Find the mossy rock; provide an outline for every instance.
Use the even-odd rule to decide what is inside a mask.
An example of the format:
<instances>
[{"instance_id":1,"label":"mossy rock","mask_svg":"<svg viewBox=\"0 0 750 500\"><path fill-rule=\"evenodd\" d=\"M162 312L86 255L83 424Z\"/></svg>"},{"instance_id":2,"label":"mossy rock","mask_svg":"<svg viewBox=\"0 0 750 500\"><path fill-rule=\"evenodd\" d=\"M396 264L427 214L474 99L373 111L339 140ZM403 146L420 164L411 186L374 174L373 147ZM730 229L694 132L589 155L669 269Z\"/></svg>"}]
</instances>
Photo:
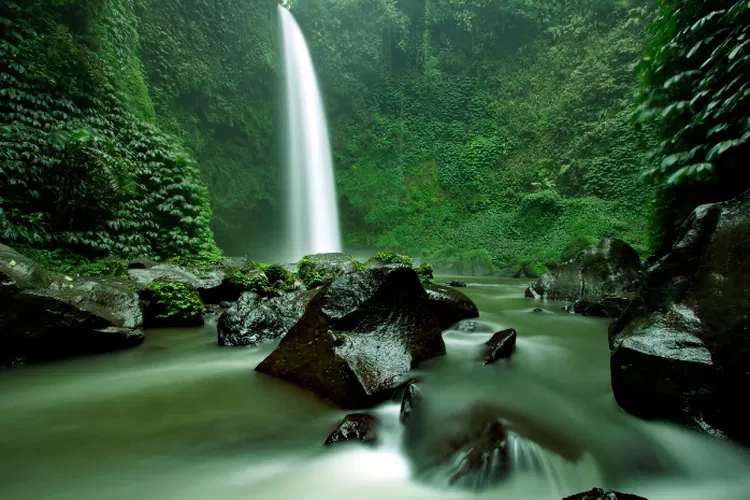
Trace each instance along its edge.
<instances>
[{"instance_id":1,"label":"mossy rock","mask_svg":"<svg viewBox=\"0 0 750 500\"><path fill-rule=\"evenodd\" d=\"M197 290L191 285L184 283L160 281L146 283L144 295L148 301L147 312L145 318L145 327L174 327L199 326L203 324L203 317L204 305Z\"/></svg>"},{"instance_id":2,"label":"mossy rock","mask_svg":"<svg viewBox=\"0 0 750 500\"><path fill-rule=\"evenodd\" d=\"M321 254L309 255L300 260L297 264L297 277L304 283L305 287L309 289L321 286L331 281L337 277L357 272L364 269L364 265L355 260L353 257L340 253L327 253Z\"/></svg>"},{"instance_id":3,"label":"mossy rock","mask_svg":"<svg viewBox=\"0 0 750 500\"><path fill-rule=\"evenodd\" d=\"M411 260L408 256L396 254L396 253L388 251L381 252L378 252L365 263L367 268L382 267L383 265L400 264L412 268L413 266Z\"/></svg>"}]
</instances>

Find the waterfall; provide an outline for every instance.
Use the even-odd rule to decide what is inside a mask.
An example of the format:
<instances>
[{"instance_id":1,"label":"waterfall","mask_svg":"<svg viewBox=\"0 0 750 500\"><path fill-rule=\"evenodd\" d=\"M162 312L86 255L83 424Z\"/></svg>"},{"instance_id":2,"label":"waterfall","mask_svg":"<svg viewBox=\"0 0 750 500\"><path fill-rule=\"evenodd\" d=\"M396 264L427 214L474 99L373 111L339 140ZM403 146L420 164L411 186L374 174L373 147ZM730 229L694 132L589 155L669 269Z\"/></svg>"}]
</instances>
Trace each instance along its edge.
<instances>
[{"instance_id":1,"label":"waterfall","mask_svg":"<svg viewBox=\"0 0 750 500\"><path fill-rule=\"evenodd\" d=\"M333 167L328 131L318 84L308 47L301 31L292 14L285 7L278 6L283 44L286 83L287 131L286 140L288 188L287 197L287 240L291 257L296 259L311 253L341 252L341 242Z\"/></svg>"}]
</instances>

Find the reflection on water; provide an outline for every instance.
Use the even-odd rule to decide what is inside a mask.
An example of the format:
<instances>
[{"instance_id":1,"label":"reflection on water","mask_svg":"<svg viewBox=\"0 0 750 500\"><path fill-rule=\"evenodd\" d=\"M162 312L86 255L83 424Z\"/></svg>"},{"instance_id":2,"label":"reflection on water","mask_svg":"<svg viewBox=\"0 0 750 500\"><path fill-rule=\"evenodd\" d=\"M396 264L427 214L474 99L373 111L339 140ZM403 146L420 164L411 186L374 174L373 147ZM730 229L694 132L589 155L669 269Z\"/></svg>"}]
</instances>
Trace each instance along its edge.
<instances>
[{"instance_id":1,"label":"reflection on water","mask_svg":"<svg viewBox=\"0 0 750 500\"><path fill-rule=\"evenodd\" d=\"M480 347L493 332L452 330L445 333L448 355L419 368L425 380L423 391L437 417L458 412L479 401L500 407L513 434L511 454L517 458L515 474L495 490L477 495L412 481L408 462L400 452L401 428L397 421L398 405L390 403L377 410L384 427L382 443L375 450L355 445L325 450L321 444L346 413L293 386L252 371L274 346L251 349L218 348L213 323L201 329L149 331L144 346L125 352L1 372L0 453L0 498L27 499L295 499L414 499L511 498L515 500L558 500L565 494L601 485L639 493L654 500L746 499L749 463L741 450L668 424L643 422L626 415L615 405L609 386L606 321L569 315L559 303L544 303L542 313L531 312L539 303L522 299L523 284L513 280L487 282L467 289L482 313L481 321L496 329L515 328L520 336L513 359L487 367L476 362Z\"/></svg>"}]
</instances>

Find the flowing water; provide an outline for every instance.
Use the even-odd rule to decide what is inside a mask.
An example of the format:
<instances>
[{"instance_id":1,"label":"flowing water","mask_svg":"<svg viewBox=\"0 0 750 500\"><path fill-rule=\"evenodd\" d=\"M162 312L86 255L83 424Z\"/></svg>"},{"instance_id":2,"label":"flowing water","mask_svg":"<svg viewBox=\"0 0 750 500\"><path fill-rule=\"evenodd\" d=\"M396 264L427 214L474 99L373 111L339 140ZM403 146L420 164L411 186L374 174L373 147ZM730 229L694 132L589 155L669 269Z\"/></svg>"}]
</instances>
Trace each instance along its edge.
<instances>
[{"instance_id":1,"label":"flowing water","mask_svg":"<svg viewBox=\"0 0 750 500\"><path fill-rule=\"evenodd\" d=\"M512 280L486 280L467 289L482 313L476 331L452 330L445 333L448 355L420 366L425 396L437 413L453 414L480 400L502 406L513 423L510 447L515 466L511 477L502 485L478 495L448 488L445 475L436 474L426 482L414 480L401 448L402 429L397 420L398 405L392 402L376 409L383 422L382 443L372 450L356 444L328 450L321 444L346 413L291 385L254 372L253 368L273 349L273 344L257 348L220 348L216 343L215 319L202 329L150 330L143 346L129 351L50 364L16 368L0 372L0 458L0 497L18 500L221 499L305 500L384 499L465 499L560 500L561 496L600 485L638 493L652 500L735 500L748 499L750 463L742 450L669 424L644 422L627 415L616 406L609 387L606 321L569 315L561 311L562 303L546 302L542 313L531 313L540 303L522 299L523 283ZM515 327L520 335L512 361L485 367L475 361L481 345L495 329Z\"/></svg>"},{"instance_id":2,"label":"flowing water","mask_svg":"<svg viewBox=\"0 0 750 500\"><path fill-rule=\"evenodd\" d=\"M288 242L290 246L288 260L294 261L309 254L341 251L341 243L332 159L328 131L319 87L306 41L293 15L285 7L278 6L283 46L286 86L287 131L286 140L288 188L287 192Z\"/></svg>"}]
</instances>

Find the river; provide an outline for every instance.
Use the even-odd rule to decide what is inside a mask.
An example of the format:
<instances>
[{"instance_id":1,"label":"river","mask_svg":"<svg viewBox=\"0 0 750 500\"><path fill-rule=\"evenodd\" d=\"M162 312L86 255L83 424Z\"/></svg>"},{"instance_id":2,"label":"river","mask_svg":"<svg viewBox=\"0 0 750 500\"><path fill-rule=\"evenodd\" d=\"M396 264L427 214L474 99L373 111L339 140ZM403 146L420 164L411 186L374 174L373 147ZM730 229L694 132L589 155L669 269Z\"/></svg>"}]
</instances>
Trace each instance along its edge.
<instances>
[{"instance_id":1,"label":"river","mask_svg":"<svg viewBox=\"0 0 750 500\"><path fill-rule=\"evenodd\" d=\"M614 402L609 383L607 320L568 315L559 302L539 302L523 299L523 281L473 278L466 292L482 312L476 331L450 330L444 333L448 355L420 366L425 395L437 411L456 412L476 402L489 402L506 408L533 439L520 438L512 441L512 455L523 464L506 482L484 493L465 492L442 485L440 477L416 481L402 452L397 402L376 409L383 423L381 444L371 449L356 444L326 449L322 443L346 413L302 390L252 370L275 347L221 348L216 343L216 318L209 318L204 328L148 331L142 347L112 354L0 371L0 457L0 498L21 500L154 499L311 499L460 499L559 500L563 496L599 485L639 494L653 500L738 500L750 498L750 460L742 449L667 423L645 422L625 414ZM516 328L519 340L512 360L485 367L476 361L481 344L491 337L490 329ZM579 455L572 461L544 446L544 440L578 449Z\"/></svg>"}]
</instances>

